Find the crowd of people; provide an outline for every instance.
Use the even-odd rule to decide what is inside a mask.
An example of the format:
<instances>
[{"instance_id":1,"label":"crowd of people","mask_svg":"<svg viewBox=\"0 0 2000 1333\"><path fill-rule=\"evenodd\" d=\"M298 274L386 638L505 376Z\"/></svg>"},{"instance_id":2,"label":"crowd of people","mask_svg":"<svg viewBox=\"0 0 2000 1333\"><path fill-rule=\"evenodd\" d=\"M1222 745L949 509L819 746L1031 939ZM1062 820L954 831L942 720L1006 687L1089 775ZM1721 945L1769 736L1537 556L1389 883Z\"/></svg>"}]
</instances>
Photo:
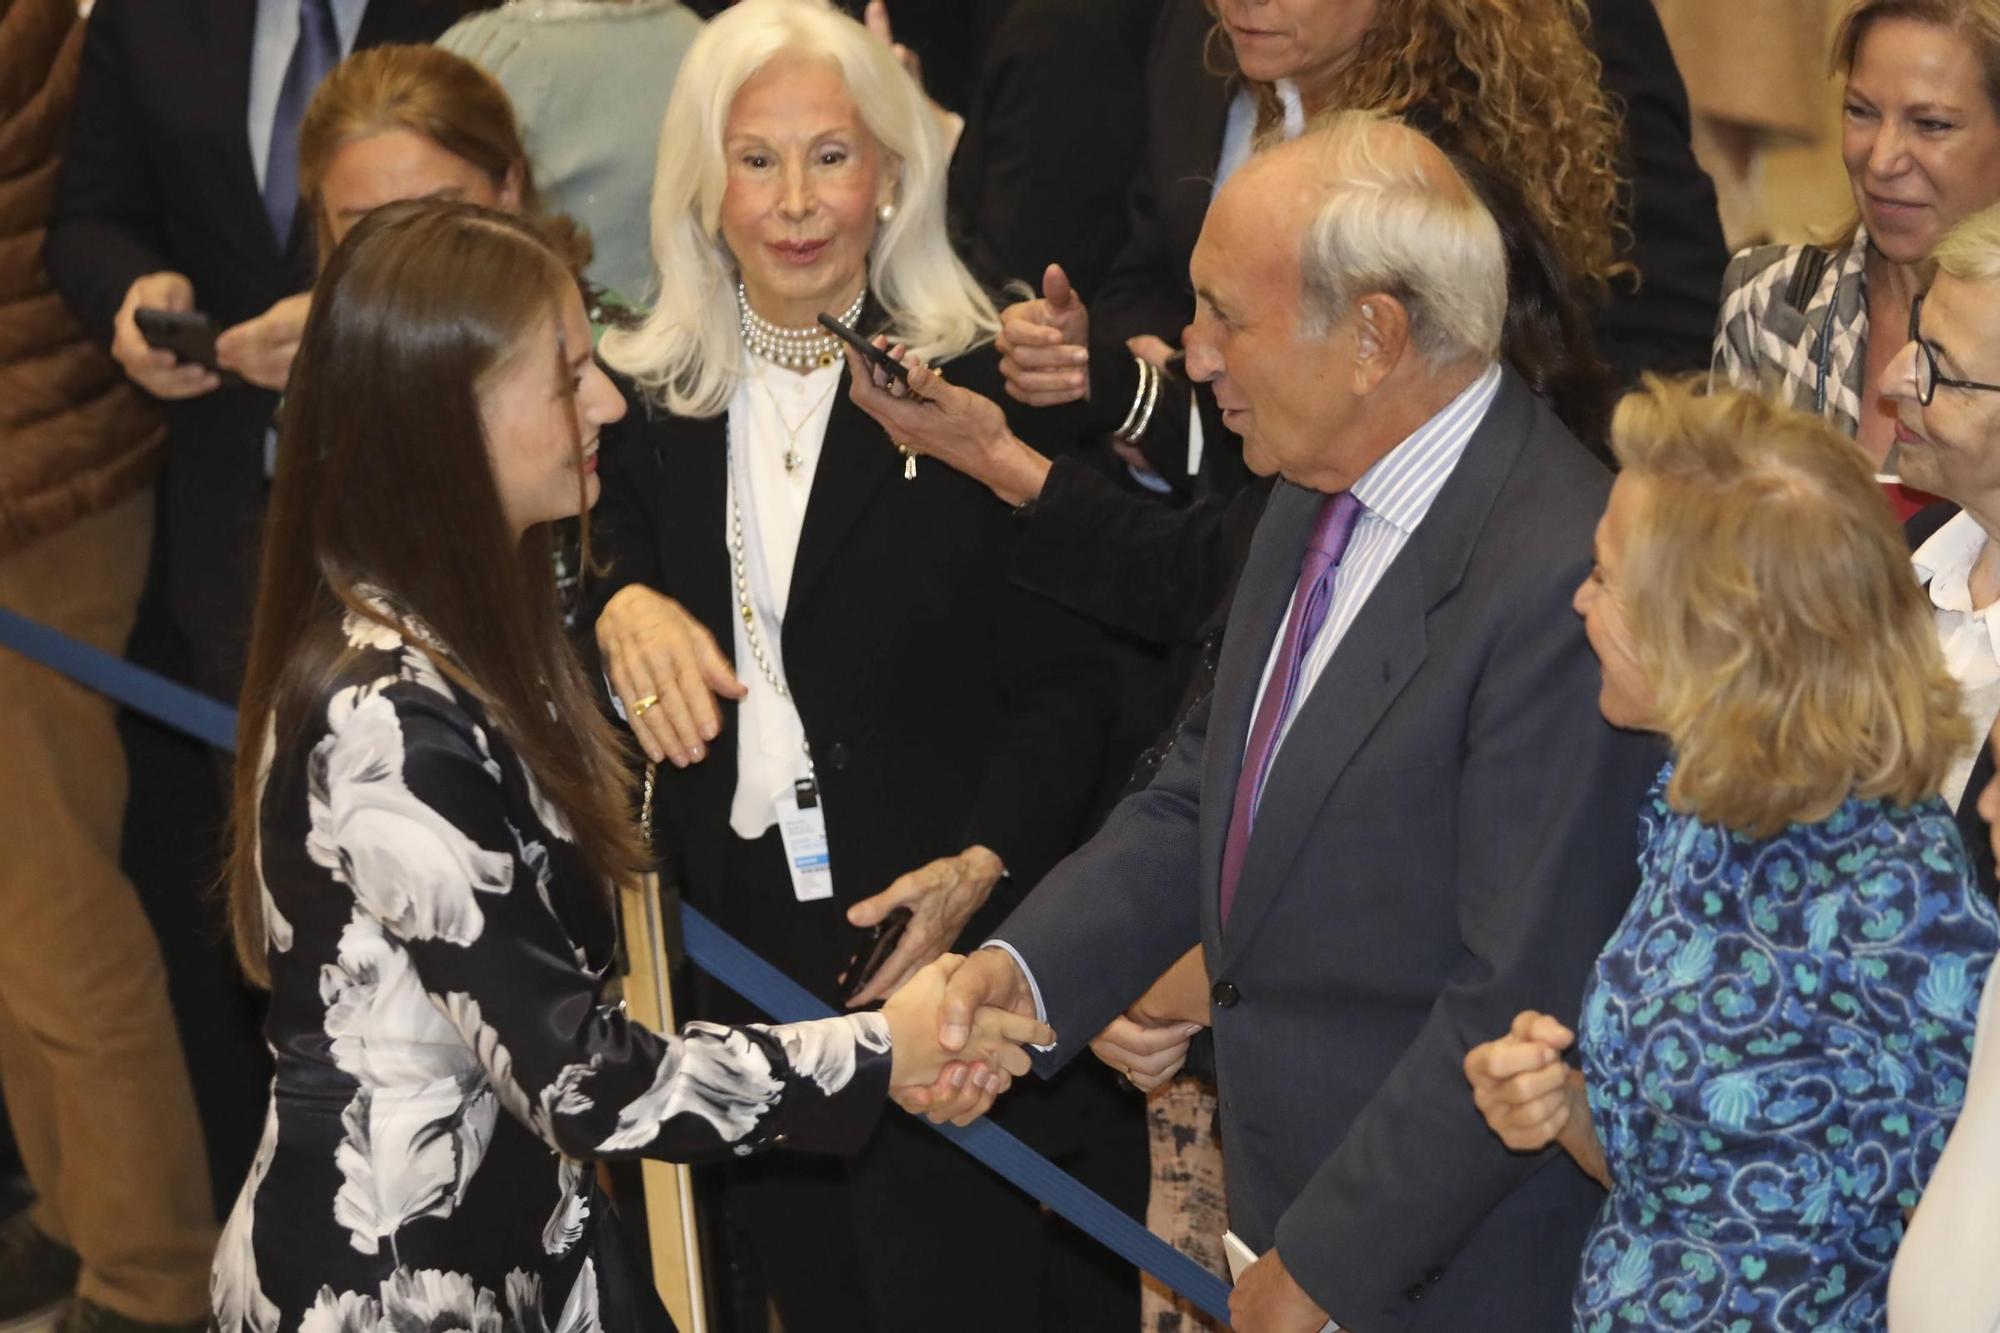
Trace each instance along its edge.
<instances>
[{"instance_id":1,"label":"crowd of people","mask_svg":"<svg viewBox=\"0 0 2000 1333\"><path fill-rule=\"evenodd\" d=\"M419 0L0 0L0 217L21 237L0 292L24 333L0 335L0 604L239 707L233 760L1 652L0 1087L27 1190L0 1230L0 1330L261 1333L669 1333L636 1236L635 1158L699 1162L718 1328L810 1332L1219 1328L919 1123L994 1118L1233 1285L1229 1326L1242 1331L2000 1330L1995 867L2000 678L2000 0L1845 0L1831 52L1855 215L1832 243L1726 250L1654 7L1606 0L896 0L542 0L483 9ZM697 972L679 1032L648 1030L619 1001L616 887L651 873L840 1015L784 1024Z\"/></svg>"}]
</instances>

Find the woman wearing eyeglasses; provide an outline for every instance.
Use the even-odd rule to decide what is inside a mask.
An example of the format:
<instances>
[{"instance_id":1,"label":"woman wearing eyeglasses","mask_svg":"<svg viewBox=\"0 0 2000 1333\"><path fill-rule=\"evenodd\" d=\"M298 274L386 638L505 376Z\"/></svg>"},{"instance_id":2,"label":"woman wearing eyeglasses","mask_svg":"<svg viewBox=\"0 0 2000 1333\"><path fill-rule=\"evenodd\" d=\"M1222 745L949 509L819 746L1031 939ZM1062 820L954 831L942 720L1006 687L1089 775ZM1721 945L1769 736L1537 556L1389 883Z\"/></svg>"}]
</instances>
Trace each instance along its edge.
<instances>
[{"instance_id":1,"label":"woman wearing eyeglasses","mask_svg":"<svg viewBox=\"0 0 2000 1333\"><path fill-rule=\"evenodd\" d=\"M1948 667L1961 688L1964 711L1975 736L1984 737L2000 714L2000 525L2000 204L1973 215L1948 233L1933 251L1938 270L1930 290L1912 306L1912 340L1892 359L1883 377L1885 394L1896 407L1894 440L1906 482L1951 501L1922 510L1908 524L1917 576L1925 583ZM1975 804L1994 771L1992 755L1975 743L1965 748L1947 771L1941 794L1955 811L1964 841L1988 896L1995 894L1995 864L1987 827Z\"/></svg>"},{"instance_id":2,"label":"woman wearing eyeglasses","mask_svg":"<svg viewBox=\"0 0 2000 1333\"><path fill-rule=\"evenodd\" d=\"M1841 147L1855 205L1853 226L1837 247L1764 245L1738 253L1726 274L1714 345L1713 378L1824 417L1858 441L1884 478L1904 477L1889 495L1904 519L1930 501L1901 469L1887 369L1901 344L1924 261L1938 241L1957 221L2000 200L2000 0L1850 0L1834 40L1833 65L1845 80Z\"/></svg>"}]
</instances>

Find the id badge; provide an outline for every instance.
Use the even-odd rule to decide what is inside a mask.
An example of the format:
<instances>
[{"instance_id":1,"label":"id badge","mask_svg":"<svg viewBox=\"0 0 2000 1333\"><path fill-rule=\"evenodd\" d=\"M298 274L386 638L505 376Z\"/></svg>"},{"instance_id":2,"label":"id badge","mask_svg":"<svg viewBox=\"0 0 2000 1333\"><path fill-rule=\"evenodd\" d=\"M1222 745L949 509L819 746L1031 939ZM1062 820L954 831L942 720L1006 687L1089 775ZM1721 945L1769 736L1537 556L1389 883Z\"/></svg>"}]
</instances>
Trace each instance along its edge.
<instances>
[{"instance_id":1,"label":"id badge","mask_svg":"<svg viewBox=\"0 0 2000 1333\"><path fill-rule=\"evenodd\" d=\"M777 820L796 899L801 902L827 900L834 894L823 805L814 781L806 778L778 797L775 803Z\"/></svg>"}]
</instances>

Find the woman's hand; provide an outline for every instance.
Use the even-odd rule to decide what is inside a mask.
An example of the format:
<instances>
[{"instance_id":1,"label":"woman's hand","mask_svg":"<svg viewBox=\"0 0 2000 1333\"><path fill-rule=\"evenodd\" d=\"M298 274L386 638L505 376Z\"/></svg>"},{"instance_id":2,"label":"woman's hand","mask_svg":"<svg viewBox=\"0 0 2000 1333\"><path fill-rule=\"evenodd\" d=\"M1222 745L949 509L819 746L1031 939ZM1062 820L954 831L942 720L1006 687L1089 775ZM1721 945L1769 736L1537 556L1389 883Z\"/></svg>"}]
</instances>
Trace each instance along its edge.
<instances>
[{"instance_id":1,"label":"woman's hand","mask_svg":"<svg viewBox=\"0 0 2000 1333\"><path fill-rule=\"evenodd\" d=\"M1092 1052L1143 1091L1149 1092L1169 1081L1183 1067L1193 1037L1209 1023L1208 979L1202 949L1197 945L1173 965L1123 1016L1113 1021L1091 1044Z\"/></svg>"},{"instance_id":2,"label":"woman's hand","mask_svg":"<svg viewBox=\"0 0 2000 1333\"><path fill-rule=\"evenodd\" d=\"M634 732L649 759L683 768L705 757L707 745L721 730L717 696L740 700L747 693L711 633L674 600L644 585L632 584L612 596L598 620L594 631L608 674Z\"/></svg>"},{"instance_id":3,"label":"woman's hand","mask_svg":"<svg viewBox=\"0 0 2000 1333\"><path fill-rule=\"evenodd\" d=\"M1608 1170L1591 1122L1583 1075L1563 1062L1560 1054L1574 1043L1574 1034L1554 1018L1535 1011L1521 1011L1506 1036L1471 1049L1463 1064L1476 1104L1492 1130L1511 1151L1534 1152L1558 1141L1588 1174L1609 1188Z\"/></svg>"},{"instance_id":4,"label":"woman's hand","mask_svg":"<svg viewBox=\"0 0 2000 1333\"><path fill-rule=\"evenodd\" d=\"M853 905L846 914L849 923L860 928L873 927L900 905L911 907L912 917L898 945L868 984L849 1001L849 1007L860 1007L895 993L915 972L947 950L1002 877L1005 868L996 854L977 844L954 856L940 858L900 877L883 892Z\"/></svg>"},{"instance_id":5,"label":"woman's hand","mask_svg":"<svg viewBox=\"0 0 2000 1333\"><path fill-rule=\"evenodd\" d=\"M900 345L890 348L880 336L874 342L907 367L910 381L906 387L854 351L849 351L851 400L882 426L893 444L909 452L937 459L986 486L1009 505L1021 505L1039 495L1050 466L1046 458L1011 434L1001 406L977 393L952 385Z\"/></svg>"},{"instance_id":6,"label":"woman's hand","mask_svg":"<svg viewBox=\"0 0 2000 1333\"><path fill-rule=\"evenodd\" d=\"M1193 1037L1202 1030L1202 1024L1174 1021L1151 1023L1129 1009L1126 1015L1114 1020L1090 1043L1091 1052L1142 1091L1150 1092L1171 1080L1184 1066Z\"/></svg>"},{"instance_id":7,"label":"woman's hand","mask_svg":"<svg viewBox=\"0 0 2000 1333\"><path fill-rule=\"evenodd\" d=\"M1002 355L1000 367L1009 395L1030 406L1045 407L1070 403L1089 397L1089 318L1086 306L1075 292L1060 265L1051 263L1045 271L1041 298L1015 303L1001 312L1001 329L995 344Z\"/></svg>"},{"instance_id":8,"label":"woman's hand","mask_svg":"<svg viewBox=\"0 0 2000 1333\"><path fill-rule=\"evenodd\" d=\"M1027 1074L1031 1064L1026 1045L1047 1046L1055 1041L1053 1030L1031 1017L984 1005L975 1011L965 1046L959 1052L946 1052L938 1042L938 1016L948 979L965 961L962 955L945 954L919 970L887 1000L882 1011L890 1026L892 1043L891 1095L929 1088L948 1065L958 1063L966 1076L977 1080L984 1093L974 1107L963 1108L954 1121L963 1125L985 1112L1016 1076Z\"/></svg>"}]
</instances>

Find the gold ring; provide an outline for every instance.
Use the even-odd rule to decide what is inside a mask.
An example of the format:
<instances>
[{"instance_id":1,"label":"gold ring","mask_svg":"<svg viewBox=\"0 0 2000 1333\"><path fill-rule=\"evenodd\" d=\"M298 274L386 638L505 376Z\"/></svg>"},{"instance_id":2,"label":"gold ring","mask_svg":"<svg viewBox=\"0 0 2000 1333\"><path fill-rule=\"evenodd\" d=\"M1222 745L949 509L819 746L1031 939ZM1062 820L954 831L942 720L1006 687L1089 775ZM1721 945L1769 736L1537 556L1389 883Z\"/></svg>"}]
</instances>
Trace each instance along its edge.
<instances>
[{"instance_id":1,"label":"gold ring","mask_svg":"<svg viewBox=\"0 0 2000 1333\"><path fill-rule=\"evenodd\" d=\"M659 703L659 694L650 694L634 702L631 709L632 715L635 720L644 716L647 711Z\"/></svg>"}]
</instances>

